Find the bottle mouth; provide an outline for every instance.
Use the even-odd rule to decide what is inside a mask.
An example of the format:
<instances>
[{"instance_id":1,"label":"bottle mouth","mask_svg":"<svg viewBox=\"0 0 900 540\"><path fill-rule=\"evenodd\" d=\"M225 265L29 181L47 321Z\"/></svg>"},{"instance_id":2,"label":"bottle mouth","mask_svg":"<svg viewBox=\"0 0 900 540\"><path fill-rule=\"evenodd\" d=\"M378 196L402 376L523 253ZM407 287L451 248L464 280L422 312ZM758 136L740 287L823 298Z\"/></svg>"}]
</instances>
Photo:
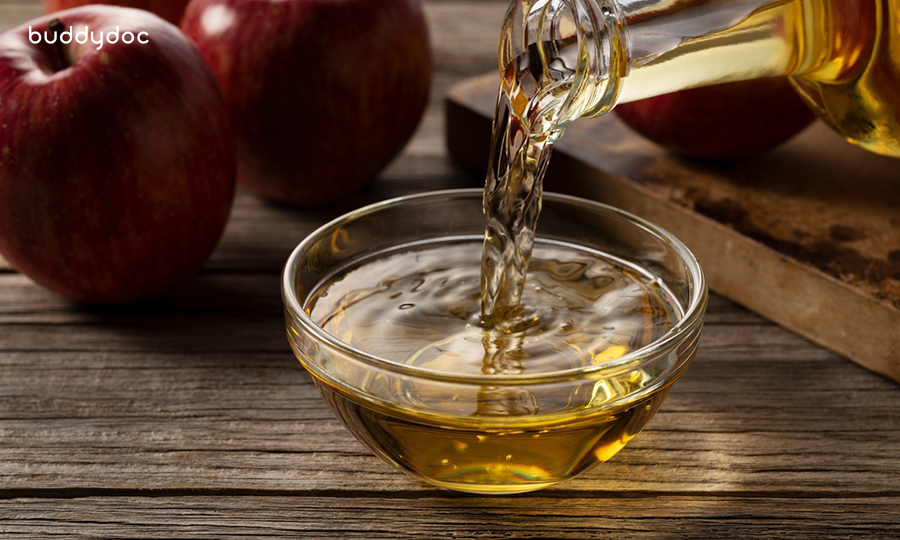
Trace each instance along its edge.
<instances>
[{"instance_id":1,"label":"bottle mouth","mask_svg":"<svg viewBox=\"0 0 900 540\"><path fill-rule=\"evenodd\" d=\"M627 46L625 16L617 0L568 0L577 21L579 49L585 61L576 72L575 80L570 95L573 103L567 105L576 117L595 117L610 111L618 101L623 82L628 72L628 50Z\"/></svg>"},{"instance_id":2,"label":"bottle mouth","mask_svg":"<svg viewBox=\"0 0 900 540\"><path fill-rule=\"evenodd\" d=\"M701 328L708 296L705 278L695 257L679 240L667 232L627 212L595 202L558 194L544 193L545 205L557 205L570 211L604 215L634 229L637 234L648 235L673 251L688 273L689 292L683 315L666 334L646 346L601 364L529 374L497 375L450 373L400 363L373 355L352 346L325 331L307 314L303 304L316 288L301 285L304 259L314 258L320 242L331 242L345 234L355 221L379 219L379 214L393 211L410 212L415 206L467 202L480 209L482 194L480 188L431 192L393 199L367 206L338 218L319 228L302 241L291 254L282 273L282 294L292 347L297 356L309 360L303 364L322 378L339 386L343 384L313 359L305 349L326 349L341 357L371 368L407 377L458 384L486 386L519 386L612 377L674 353L676 359L651 386L656 388L665 384L681 373L693 354L678 354L684 342L696 341L691 337Z\"/></svg>"},{"instance_id":3,"label":"bottle mouth","mask_svg":"<svg viewBox=\"0 0 900 540\"><path fill-rule=\"evenodd\" d=\"M616 0L514 0L510 6L501 31L498 61L503 88L509 96L528 103L521 115L532 126L544 126L540 131L553 131L553 138L558 137L569 123L583 116L595 116L610 110L618 100L622 81L627 72L628 60L625 33L625 16Z\"/></svg>"}]
</instances>

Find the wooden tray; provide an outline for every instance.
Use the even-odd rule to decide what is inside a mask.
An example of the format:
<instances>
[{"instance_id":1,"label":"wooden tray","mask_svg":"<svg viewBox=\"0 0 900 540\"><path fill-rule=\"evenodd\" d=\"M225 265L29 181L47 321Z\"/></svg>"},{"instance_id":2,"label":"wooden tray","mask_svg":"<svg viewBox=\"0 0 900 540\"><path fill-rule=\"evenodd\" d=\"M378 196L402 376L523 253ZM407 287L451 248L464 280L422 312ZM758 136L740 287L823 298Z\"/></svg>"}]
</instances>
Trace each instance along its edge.
<instances>
[{"instance_id":1,"label":"wooden tray","mask_svg":"<svg viewBox=\"0 0 900 540\"><path fill-rule=\"evenodd\" d=\"M900 382L900 160L878 156L853 147L819 122L781 148L754 159L719 164L681 159L630 131L614 114L596 119L582 119L572 124L555 148L546 182L546 189L598 200L637 214L669 230L685 242L702 263L712 289L775 322L874 371ZM447 142L451 154L463 163L483 170L487 164L491 122L497 89L497 75L491 74L464 81L450 88L446 94Z\"/></svg>"}]
</instances>

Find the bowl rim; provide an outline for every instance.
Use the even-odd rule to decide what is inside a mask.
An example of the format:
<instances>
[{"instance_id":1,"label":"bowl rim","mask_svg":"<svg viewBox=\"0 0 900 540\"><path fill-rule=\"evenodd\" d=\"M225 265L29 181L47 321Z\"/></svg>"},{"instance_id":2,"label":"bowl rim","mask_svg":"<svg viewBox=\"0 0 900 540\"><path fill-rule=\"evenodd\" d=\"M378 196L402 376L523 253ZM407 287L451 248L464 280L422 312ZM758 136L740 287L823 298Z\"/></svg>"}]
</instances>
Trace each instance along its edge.
<instances>
[{"instance_id":1,"label":"bowl rim","mask_svg":"<svg viewBox=\"0 0 900 540\"><path fill-rule=\"evenodd\" d=\"M617 359L599 364L531 374L497 375L449 373L400 363L373 355L345 343L317 325L301 306L296 287L299 260L311 244L334 231L344 224L394 206L450 198L481 198L484 190L477 188L432 191L397 197L370 204L342 215L321 226L305 237L294 249L286 262L281 275L281 292L285 309L291 320L295 321L318 342L373 367L416 378L457 383L501 386L550 383L592 377L608 377L623 371L634 369L644 362L652 360L667 349L677 344L701 325L708 300L708 289L705 275L693 253L676 237L667 231L633 214L612 206L583 198L549 192L543 192L543 200L583 207L602 212L627 221L672 247L687 266L693 282L688 306L682 318L663 336L642 348L631 351ZM683 358L651 386L664 385L681 371L688 358Z\"/></svg>"}]
</instances>

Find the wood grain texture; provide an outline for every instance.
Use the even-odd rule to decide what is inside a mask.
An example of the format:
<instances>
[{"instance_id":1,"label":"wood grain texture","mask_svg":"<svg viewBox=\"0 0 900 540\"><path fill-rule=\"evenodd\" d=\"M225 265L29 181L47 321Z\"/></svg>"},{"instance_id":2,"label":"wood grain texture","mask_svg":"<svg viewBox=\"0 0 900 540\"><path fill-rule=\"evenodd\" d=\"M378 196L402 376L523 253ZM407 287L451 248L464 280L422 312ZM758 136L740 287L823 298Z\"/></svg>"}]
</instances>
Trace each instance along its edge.
<instances>
[{"instance_id":1,"label":"wood grain texture","mask_svg":"<svg viewBox=\"0 0 900 540\"><path fill-rule=\"evenodd\" d=\"M271 205L240 191L223 240L202 273L163 297L132 306L82 307L45 291L7 267L0 268L0 536L5 539L61 537L96 538L605 538L613 535L623 538L897 538L900 532L900 387L768 322L720 297L712 296L699 355L645 430L611 461L566 484L526 496L487 498L441 491L406 476L367 452L335 419L287 347L278 278L286 257L303 236L329 219L362 204L418 191L481 185L483 176L448 159L444 138L443 93L452 83L493 67L497 29L507 1L426 0L436 54L435 86L429 109L413 141L372 186L339 206L306 213ZM12 25L17 14L0 1L0 25Z\"/></svg>"},{"instance_id":2,"label":"wood grain texture","mask_svg":"<svg viewBox=\"0 0 900 540\"><path fill-rule=\"evenodd\" d=\"M208 273L168 296L140 306L82 309L45 292L18 275L0 275L0 288L9 298L0 307L0 323L7 331L0 338L0 412L0 494L95 489L195 489L318 490L343 488L368 491L433 490L400 474L370 455L347 434L322 403L309 378L289 352L284 335L277 274ZM871 374L717 297L710 306L701 352L646 430L610 463L565 485L563 489L638 492L752 491L777 493L786 488L806 496L846 492L891 493L899 486L900 392L894 384Z\"/></svg>"},{"instance_id":3,"label":"wood grain texture","mask_svg":"<svg viewBox=\"0 0 900 540\"><path fill-rule=\"evenodd\" d=\"M97 497L59 500L27 499L0 508L0 530L6 539L29 538L36 534L53 535L67 530L98 538L159 538L212 536L217 537L291 538L298 537L352 539L388 538L402 540L426 539L545 538L563 539L618 538L744 538L767 539L775 537L893 539L899 532L893 500L880 497L835 499L768 500L740 496L714 499L702 496L660 496L654 494L625 498L600 494L593 496L569 492L557 497L533 496L514 498L438 497L401 493L395 497L345 496L242 496L239 504L223 508L222 497Z\"/></svg>"}]
</instances>

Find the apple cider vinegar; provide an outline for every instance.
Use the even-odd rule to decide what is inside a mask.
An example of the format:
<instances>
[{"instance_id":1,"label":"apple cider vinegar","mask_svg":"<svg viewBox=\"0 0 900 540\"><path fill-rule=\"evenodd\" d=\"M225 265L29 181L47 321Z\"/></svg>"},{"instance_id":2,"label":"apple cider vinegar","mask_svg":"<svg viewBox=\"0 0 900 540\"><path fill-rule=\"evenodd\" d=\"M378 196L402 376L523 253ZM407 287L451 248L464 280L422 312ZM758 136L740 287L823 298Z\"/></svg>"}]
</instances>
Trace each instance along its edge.
<instances>
[{"instance_id":1,"label":"apple cider vinegar","mask_svg":"<svg viewBox=\"0 0 900 540\"><path fill-rule=\"evenodd\" d=\"M471 237L374 254L325 278L306 304L306 312L322 329L356 349L393 362L451 375L539 375L603 364L647 345L669 331L682 315L670 292L645 270L595 251L562 243L538 241L529 262L527 283L520 298L530 314L514 328L492 329L481 320L480 286L482 238ZM517 492L544 487L612 456L646 424L668 392L657 391L612 409L602 405L634 393L654 381L653 374L637 369L599 385L591 385L588 397L568 388L536 396L526 389L485 384L474 394L392 390L401 401L390 406L359 402L320 380L316 380L327 401L358 438L403 469L441 485L469 490ZM422 400L443 402L441 415L416 412ZM576 405L586 400L601 413L587 414ZM555 408L555 416L540 414Z\"/></svg>"},{"instance_id":2,"label":"apple cider vinegar","mask_svg":"<svg viewBox=\"0 0 900 540\"><path fill-rule=\"evenodd\" d=\"M301 286L301 309L315 329L306 328L303 317L288 313L291 344L332 409L362 443L401 469L440 486L474 492L515 493L553 485L613 456L646 425L696 352L706 299L705 283L693 257L677 240L610 209L588 208L554 198L553 225L536 237L537 219L542 210L542 180L554 143L572 120L608 111L616 102L697 84L804 71L809 81L838 55L808 51L810 28L834 14L825 10L811 11L807 0L660 1L518 0L512 3L502 30L500 53L501 79L482 206L486 221L483 236L470 232L475 219L450 212L438 218L439 203L414 215L393 216L390 204L377 205L317 232L319 239L297 249L311 277ZM370 246L408 232L385 225L400 220L415 231L414 237L381 250ZM423 237L431 220L469 230ZM609 235L595 249L591 234ZM655 24L661 18L678 22L672 28ZM741 62L712 61L717 53ZM384 211L385 217L367 221L369 214ZM366 223L349 232L355 219ZM882 138L881 150L894 143Z\"/></svg>"},{"instance_id":3,"label":"apple cider vinegar","mask_svg":"<svg viewBox=\"0 0 900 540\"><path fill-rule=\"evenodd\" d=\"M616 103L631 101L693 87L773 76L790 75L798 91L825 122L851 142L876 153L900 157L900 0L513 0L501 33L500 60L503 92L516 103L532 137L558 137L567 124L580 116L594 116L610 110Z\"/></svg>"},{"instance_id":4,"label":"apple cider vinegar","mask_svg":"<svg viewBox=\"0 0 900 540\"><path fill-rule=\"evenodd\" d=\"M791 74L796 87L824 120L850 141L875 152L900 157L900 0L513 0L502 27L499 56L501 81L494 119L489 168L484 197L486 221L482 269L482 320L489 326L508 329L527 322L531 316L521 298L541 203L542 181L553 145L572 120L607 112L616 104L701 85Z\"/></svg>"},{"instance_id":5,"label":"apple cider vinegar","mask_svg":"<svg viewBox=\"0 0 900 540\"><path fill-rule=\"evenodd\" d=\"M634 28L638 36L646 23L640 20L644 16L680 35L685 41L667 50L657 50L643 60L634 59L620 99L626 101L688 87L764 76L791 75L796 88L823 120L849 141L877 153L900 157L900 0L793 0L742 2L723 0L702 7L701 2L685 0L666 3L666 7L652 12L648 7L637 9L625 17L635 19ZM692 12L697 16L705 15L722 21L714 31L700 36L689 20ZM717 8L734 4L730 20L726 9ZM683 13L684 22L667 21Z\"/></svg>"}]
</instances>

